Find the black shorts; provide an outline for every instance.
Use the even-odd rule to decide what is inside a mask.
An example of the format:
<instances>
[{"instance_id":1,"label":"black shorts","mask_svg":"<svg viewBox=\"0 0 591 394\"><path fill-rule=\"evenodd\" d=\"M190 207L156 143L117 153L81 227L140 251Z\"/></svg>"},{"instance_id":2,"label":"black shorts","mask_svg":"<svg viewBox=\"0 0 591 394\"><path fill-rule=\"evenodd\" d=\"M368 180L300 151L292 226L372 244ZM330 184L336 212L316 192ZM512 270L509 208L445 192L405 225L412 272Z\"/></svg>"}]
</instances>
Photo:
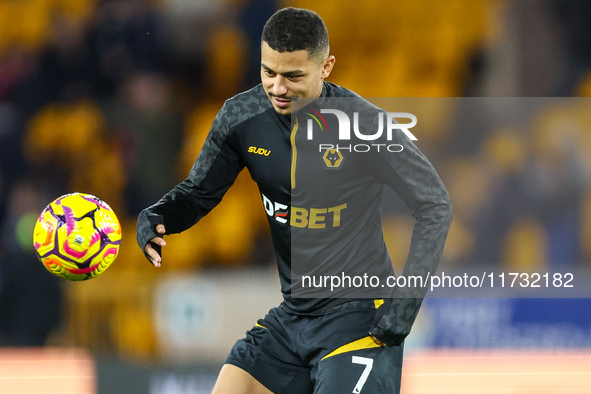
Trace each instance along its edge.
<instances>
[{"instance_id":1,"label":"black shorts","mask_svg":"<svg viewBox=\"0 0 591 394\"><path fill-rule=\"evenodd\" d=\"M402 366L403 346L395 347L378 346L368 333L376 311L373 300L350 302L340 305L328 314L316 316L292 314L282 307L274 308L250 330L246 332L246 337L236 342L225 363L234 365L244 370L275 394L324 394L347 393L390 394L399 393L400 389Z\"/></svg>"}]
</instances>

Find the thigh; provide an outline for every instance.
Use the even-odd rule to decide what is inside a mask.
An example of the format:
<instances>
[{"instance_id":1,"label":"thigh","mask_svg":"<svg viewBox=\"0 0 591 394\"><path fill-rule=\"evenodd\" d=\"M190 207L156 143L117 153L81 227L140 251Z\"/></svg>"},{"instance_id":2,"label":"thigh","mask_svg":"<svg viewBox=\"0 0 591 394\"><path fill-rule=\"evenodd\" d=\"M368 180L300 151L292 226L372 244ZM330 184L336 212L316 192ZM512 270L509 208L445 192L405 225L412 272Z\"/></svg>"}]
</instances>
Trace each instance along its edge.
<instances>
[{"instance_id":1,"label":"thigh","mask_svg":"<svg viewBox=\"0 0 591 394\"><path fill-rule=\"evenodd\" d=\"M386 347L386 346L347 351L322 359L318 364L314 394L351 393L356 394L360 393L375 394L396 394L400 392L403 352L403 345L396 347Z\"/></svg>"},{"instance_id":2,"label":"thigh","mask_svg":"<svg viewBox=\"0 0 591 394\"><path fill-rule=\"evenodd\" d=\"M246 337L236 342L227 359L224 368L228 371L242 370L271 392L279 394L311 394L313 389L310 373L310 367L303 362L296 350L296 346L302 323L300 317L288 314L274 307L265 318L259 320L253 328L246 333ZM228 382L241 373L237 372L229 374ZM231 388L231 384L225 385L226 378L222 378L220 373L220 378L225 387ZM228 391L219 391L220 394ZM237 391L241 393L245 391Z\"/></svg>"},{"instance_id":3,"label":"thigh","mask_svg":"<svg viewBox=\"0 0 591 394\"><path fill-rule=\"evenodd\" d=\"M225 364L222 368L212 391L212 394L271 394L273 393L269 390L247 372L240 368L230 364Z\"/></svg>"}]
</instances>

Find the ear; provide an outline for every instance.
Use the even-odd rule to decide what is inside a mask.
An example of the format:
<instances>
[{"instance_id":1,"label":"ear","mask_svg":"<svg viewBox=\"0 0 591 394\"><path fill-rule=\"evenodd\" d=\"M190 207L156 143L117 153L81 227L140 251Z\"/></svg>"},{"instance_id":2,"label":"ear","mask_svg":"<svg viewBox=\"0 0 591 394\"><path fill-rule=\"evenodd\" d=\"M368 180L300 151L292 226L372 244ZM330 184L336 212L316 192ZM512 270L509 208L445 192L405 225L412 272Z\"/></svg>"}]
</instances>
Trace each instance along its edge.
<instances>
[{"instance_id":1,"label":"ear","mask_svg":"<svg viewBox=\"0 0 591 394\"><path fill-rule=\"evenodd\" d=\"M334 66L336 60L334 56L330 55L324 61L322 67L321 79L326 79L330 74Z\"/></svg>"}]
</instances>

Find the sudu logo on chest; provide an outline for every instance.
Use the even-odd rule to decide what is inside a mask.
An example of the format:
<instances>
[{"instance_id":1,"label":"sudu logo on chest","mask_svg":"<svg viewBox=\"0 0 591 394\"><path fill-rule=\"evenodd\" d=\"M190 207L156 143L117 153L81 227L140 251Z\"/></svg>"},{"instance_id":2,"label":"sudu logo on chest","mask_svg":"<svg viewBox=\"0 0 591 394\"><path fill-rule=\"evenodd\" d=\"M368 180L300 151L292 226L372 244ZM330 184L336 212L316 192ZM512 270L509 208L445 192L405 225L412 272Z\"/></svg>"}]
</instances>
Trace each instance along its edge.
<instances>
[{"instance_id":1,"label":"sudu logo on chest","mask_svg":"<svg viewBox=\"0 0 591 394\"><path fill-rule=\"evenodd\" d=\"M263 148L259 148L252 146L250 146L247 152L265 156L269 156L269 155L271 152L271 150L268 150Z\"/></svg>"}]
</instances>

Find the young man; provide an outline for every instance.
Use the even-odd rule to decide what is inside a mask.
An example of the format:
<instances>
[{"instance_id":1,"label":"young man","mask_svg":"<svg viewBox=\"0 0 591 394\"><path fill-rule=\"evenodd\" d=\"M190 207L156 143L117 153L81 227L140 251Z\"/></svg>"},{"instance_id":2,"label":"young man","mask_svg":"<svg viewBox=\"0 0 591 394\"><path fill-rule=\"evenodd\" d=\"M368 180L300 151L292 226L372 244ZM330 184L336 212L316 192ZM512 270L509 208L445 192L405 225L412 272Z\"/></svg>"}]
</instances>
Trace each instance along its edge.
<instances>
[{"instance_id":1,"label":"young man","mask_svg":"<svg viewBox=\"0 0 591 394\"><path fill-rule=\"evenodd\" d=\"M335 64L335 58L329 55L328 35L322 18L310 10L285 8L271 17L264 28L261 47L261 84L226 101L213 123L210 133L188 177L154 205L141 212L138 221L138 243L152 264L159 268L162 261L160 248L166 245L162 235L182 232L196 223L218 204L241 170L246 167L259 187L268 216L279 269L284 302L259 321L233 348L217 380L213 393L251 394L266 393L397 393L400 389L403 343L418 312L422 298L292 298L294 255L311 256L315 264L345 268L362 267L370 262L382 272L393 274L392 265L383 241L379 204L384 183L393 188L413 211L416 222L404 274L426 275L435 272L451 221L451 207L446 190L432 166L408 138L400 133L393 138L404 149L396 154L349 155L345 160L333 150L334 157L325 156L326 168L314 167L308 173L318 177L340 164L339 172L330 172L330 179L340 180L318 189L310 188L301 174L306 168L301 152L296 152L298 122L292 129L291 114L324 98L361 98L353 92L325 81ZM314 199L321 198L334 204L322 209L312 203L306 208L293 202L302 196ZM314 245L299 245L296 254L294 234L301 234Z\"/></svg>"}]
</instances>

